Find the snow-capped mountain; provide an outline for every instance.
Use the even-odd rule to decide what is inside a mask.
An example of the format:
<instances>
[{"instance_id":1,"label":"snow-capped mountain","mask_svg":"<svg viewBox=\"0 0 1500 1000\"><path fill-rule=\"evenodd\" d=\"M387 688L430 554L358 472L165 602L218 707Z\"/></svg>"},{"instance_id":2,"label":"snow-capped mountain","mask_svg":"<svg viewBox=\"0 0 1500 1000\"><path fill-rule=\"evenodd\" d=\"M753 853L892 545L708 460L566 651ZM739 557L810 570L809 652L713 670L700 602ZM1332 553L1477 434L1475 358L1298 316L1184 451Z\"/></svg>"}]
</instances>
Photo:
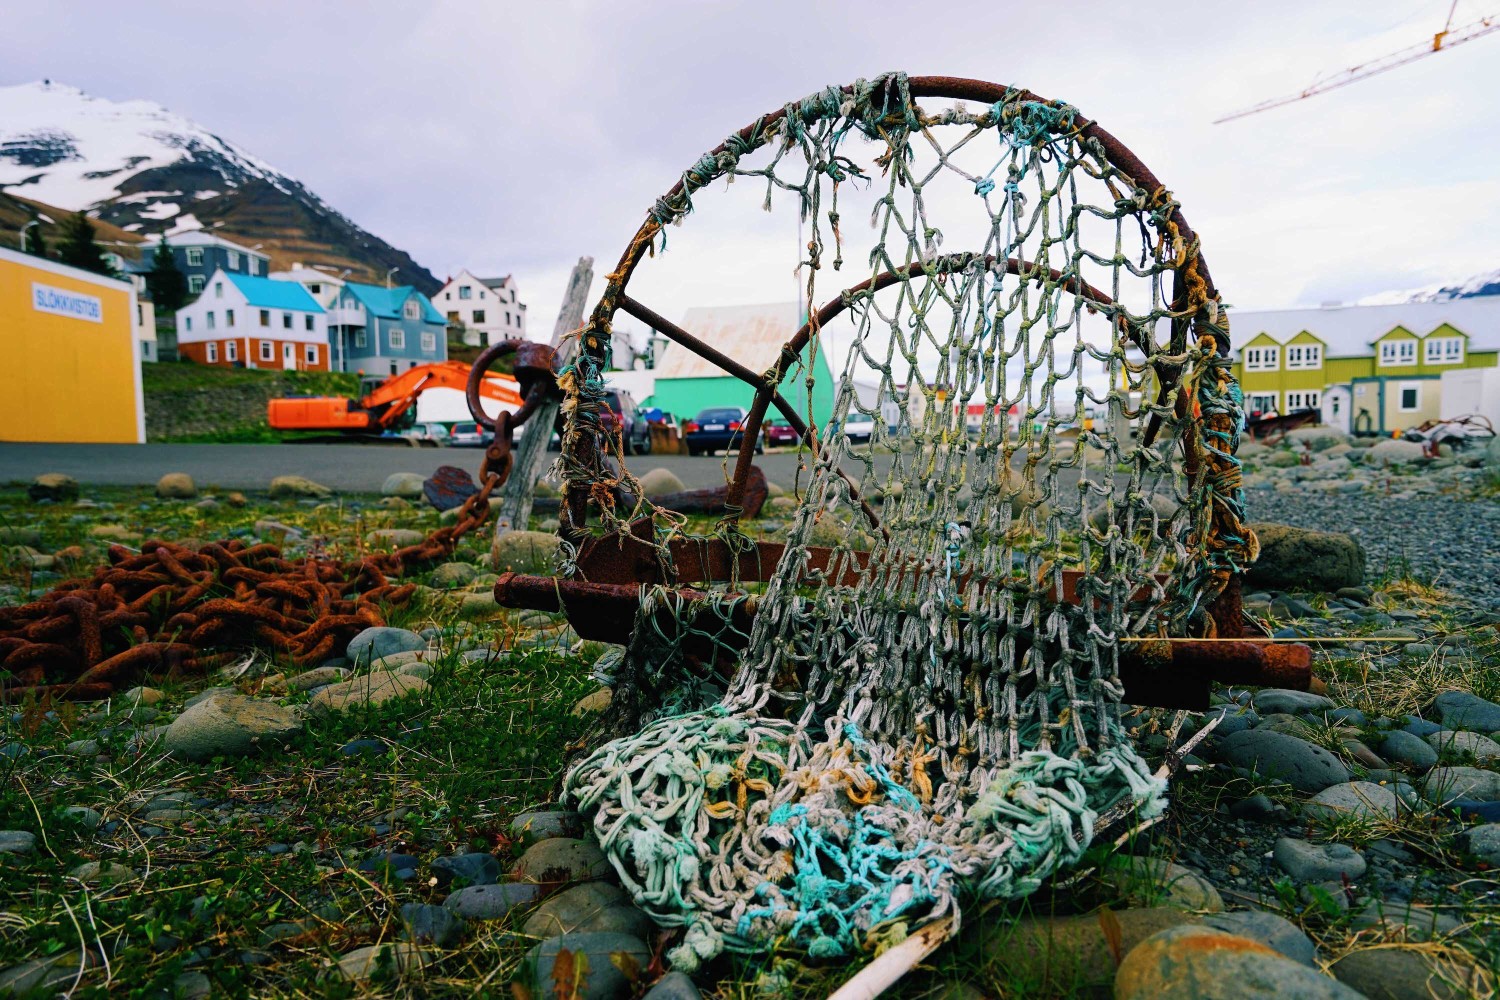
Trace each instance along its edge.
<instances>
[{"instance_id":1,"label":"snow-capped mountain","mask_svg":"<svg viewBox=\"0 0 1500 1000\"><path fill-rule=\"evenodd\" d=\"M1491 295L1500 295L1500 269L1471 277L1457 284L1439 284L1411 290L1384 292L1358 300L1360 305L1388 305L1415 302L1434 302Z\"/></svg>"},{"instance_id":2,"label":"snow-capped mountain","mask_svg":"<svg viewBox=\"0 0 1500 1000\"><path fill-rule=\"evenodd\" d=\"M398 267L403 280L431 293L440 283L407 255L358 227L294 178L189 119L145 99L117 102L91 96L74 87L48 81L0 88L0 191L67 210L86 210L95 217L141 235L221 224L223 236L262 244L273 256L273 268L298 260L349 267L368 280L380 279L389 267Z\"/></svg>"}]
</instances>

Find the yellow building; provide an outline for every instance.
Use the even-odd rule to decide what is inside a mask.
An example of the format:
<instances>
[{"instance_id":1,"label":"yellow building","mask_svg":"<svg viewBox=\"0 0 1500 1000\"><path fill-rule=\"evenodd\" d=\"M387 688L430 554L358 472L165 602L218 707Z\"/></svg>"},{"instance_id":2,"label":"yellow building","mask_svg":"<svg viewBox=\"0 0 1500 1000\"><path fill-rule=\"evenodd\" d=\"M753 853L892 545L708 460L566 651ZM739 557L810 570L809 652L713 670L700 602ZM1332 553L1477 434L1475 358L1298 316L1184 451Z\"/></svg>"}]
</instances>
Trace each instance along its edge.
<instances>
[{"instance_id":1,"label":"yellow building","mask_svg":"<svg viewBox=\"0 0 1500 1000\"><path fill-rule=\"evenodd\" d=\"M0 348L4 349L9 377L0 395L0 440L35 442L143 443L146 436L140 367L140 341L135 334L136 294L131 284L0 247Z\"/></svg>"}]
</instances>

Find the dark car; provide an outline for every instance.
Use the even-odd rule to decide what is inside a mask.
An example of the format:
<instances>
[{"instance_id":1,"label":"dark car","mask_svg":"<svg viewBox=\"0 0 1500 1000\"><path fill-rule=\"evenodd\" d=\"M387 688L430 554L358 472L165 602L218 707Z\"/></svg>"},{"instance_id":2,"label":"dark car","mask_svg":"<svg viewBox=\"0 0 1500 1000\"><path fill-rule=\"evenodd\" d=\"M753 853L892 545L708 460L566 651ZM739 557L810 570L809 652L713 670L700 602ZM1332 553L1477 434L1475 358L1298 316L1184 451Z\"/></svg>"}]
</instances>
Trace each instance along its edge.
<instances>
[{"instance_id":1,"label":"dark car","mask_svg":"<svg viewBox=\"0 0 1500 1000\"><path fill-rule=\"evenodd\" d=\"M762 424L764 444L771 447L784 446L794 446L800 442L801 436L790 424L783 421L767 421Z\"/></svg>"},{"instance_id":2,"label":"dark car","mask_svg":"<svg viewBox=\"0 0 1500 1000\"><path fill-rule=\"evenodd\" d=\"M718 407L705 409L692 420L687 421L684 427L686 442L689 454L694 456L719 450L731 450L739 447L745 415L744 411L737 407ZM756 453L764 451L762 441L756 441Z\"/></svg>"},{"instance_id":3,"label":"dark car","mask_svg":"<svg viewBox=\"0 0 1500 1000\"><path fill-rule=\"evenodd\" d=\"M628 391L610 389L605 392L600 417L600 424L607 433L622 435L625 454L645 455L651 453L651 436L649 423L641 417L638 406ZM553 429L557 441L548 444L550 450L560 449L560 440L563 427L563 418L560 411Z\"/></svg>"}]
</instances>

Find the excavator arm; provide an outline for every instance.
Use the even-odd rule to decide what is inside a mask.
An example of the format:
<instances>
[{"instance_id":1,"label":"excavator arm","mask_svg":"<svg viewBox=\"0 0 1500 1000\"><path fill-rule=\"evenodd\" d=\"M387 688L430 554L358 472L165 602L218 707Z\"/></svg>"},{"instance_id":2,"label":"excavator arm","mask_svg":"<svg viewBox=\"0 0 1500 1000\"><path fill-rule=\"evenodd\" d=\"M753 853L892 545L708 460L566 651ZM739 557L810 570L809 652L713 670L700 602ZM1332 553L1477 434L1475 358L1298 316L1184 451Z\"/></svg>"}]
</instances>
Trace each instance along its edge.
<instances>
[{"instance_id":1,"label":"excavator arm","mask_svg":"<svg viewBox=\"0 0 1500 1000\"><path fill-rule=\"evenodd\" d=\"M470 366L461 362L449 361L417 366L389 378L358 400L336 397L294 397L269 400L268 423L274 429L305 431L321 430L348 433L378 433L401 427L422 392L439 387L466 391ZM517 381L508 375L490 374L480 384L480 395L509 408L518 409L524 403Z\"/></svg>"},{"instance_id":2,"label":"excavator arm","mask_svg":"<svg viewBox=\"0 0 1500 1000\"><path fill-rule=\"evenodd\" d=\"M383 430L398 426L406 413L414 406L419 395L430 388L449 388L466 391L471 366L460 362L450 361L420 365L392 377L360 400L361 407L372 414L373 426ZM519 408L523 402L516 379L503 375L490 375L481 382L480 395L509 407Z\"/></svg>"}]
</instances>

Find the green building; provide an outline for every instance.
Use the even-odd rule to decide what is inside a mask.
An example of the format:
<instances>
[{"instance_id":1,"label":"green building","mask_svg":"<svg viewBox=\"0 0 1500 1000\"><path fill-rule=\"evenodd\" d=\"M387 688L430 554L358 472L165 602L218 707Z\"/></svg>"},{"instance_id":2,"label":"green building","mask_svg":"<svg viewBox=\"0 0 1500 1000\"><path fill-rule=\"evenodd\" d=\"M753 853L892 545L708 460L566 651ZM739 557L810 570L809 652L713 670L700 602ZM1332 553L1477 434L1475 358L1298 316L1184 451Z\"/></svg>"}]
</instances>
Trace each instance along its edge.
<instances>
[{"instance_id":1,"label":"green building","mask_svg":"<svg viewBox=\"0 0 1500 1000\"><path fill-rule=\"evenodd\" d=\"M686 312L680 324L684 330L753 371L764 372L775 366L784 345L793 337L801 325L798 305L794 302L768 304L692 308ZM668 345L656 366L654 389L649 404L674 414L680 420L690 419L706 408L737 406L748 412L755 392L750 386L677 343ZM812 361L815 382L810 403L811 419L820 427L832 416L834 385L824 351L815 352ZM804 370L796 369L783 380L781 393L805 419L810 412ZM780 419L773 408L767 419Z\"/></svg>"},{"instance_id":2,"label":"green building","mask_svg":"<svg viewBox=\"0 0 1500 1000\"><path fill-rule=\"evenodd\" d=\"M1307 408L1320 411L1322 423L1348 432L1389 434L1436 419L1500 408L1500 399L1491 398L1497 379L1464 377L1477 369L1495 369L1500 358L1500 295L1442 301L1267 311L1233 311L1230 316L1236 362L1234 370L1242 385L1248 414L1286 413Z\"/></svg>"}]
</instances>

